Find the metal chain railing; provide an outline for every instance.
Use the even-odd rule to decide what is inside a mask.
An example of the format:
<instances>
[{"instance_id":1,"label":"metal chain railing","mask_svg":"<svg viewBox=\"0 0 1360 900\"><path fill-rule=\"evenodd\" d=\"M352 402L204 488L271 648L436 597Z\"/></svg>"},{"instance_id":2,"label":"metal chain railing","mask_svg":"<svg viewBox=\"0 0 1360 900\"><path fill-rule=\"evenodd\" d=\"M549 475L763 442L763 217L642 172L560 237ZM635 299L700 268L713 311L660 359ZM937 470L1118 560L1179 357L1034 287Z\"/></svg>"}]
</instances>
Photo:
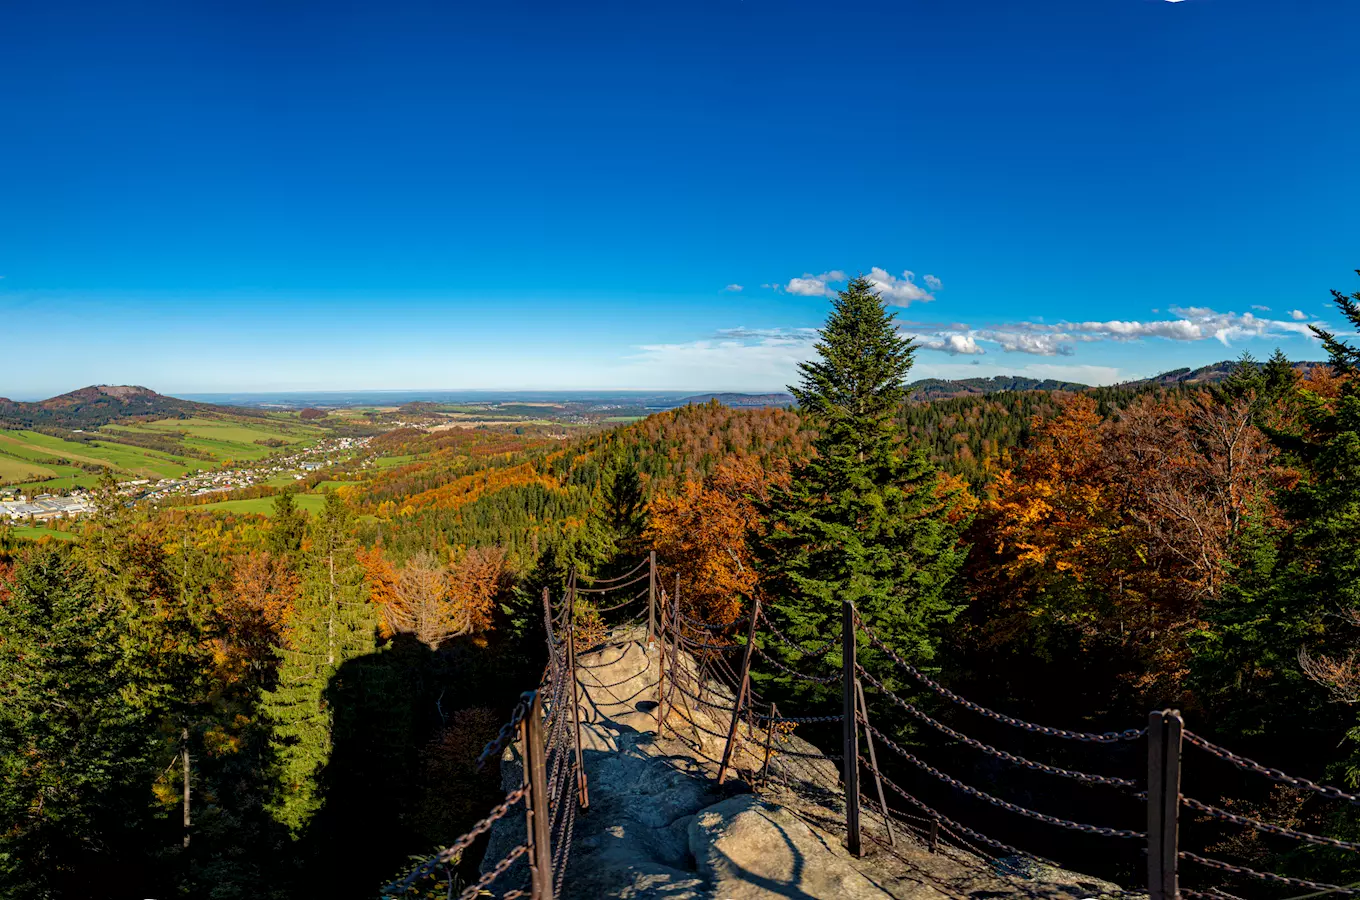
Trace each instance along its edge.
<instances>
[{"instance_id":1,"label":"metal chain railing","mask_svg":"<svg viewBox=\"0 0 1360 900\"><path fill-rule=\"evenodd\" d=\"M1345 841L1278 826L1250 817L1242 816L1187 796L1182 795L1179 800L1184 806L1206 814L1212 818L1248 827L1261 832L1293 839L1302 842L1355 852L1360 852L1360 843Z\"/></svg>"},{"instance_id":2,"label":"metal chain railing","mask_svg":"<svg viewBox=\"0 0 1360 900\"><path fill-rule=\"evenodd\" d=\"M1001 760L1029 769L1090 784L1137 790L1139 786L1136 781L1110 776L1102 776L1058 767L1030 760L998 749L963 734L931 717L891 691L876 678L861 666L857 668L860 676L898 706L942 733L971 747Z\"/></svg>"},{"instance_id":3,"label":"metal chain railing","mask_svg":"<svg viewBox=\"0 0 1360 900\"><path fill-rule=\"evenodd\" d=\"M1025 817L1067 829L1094 835L1123 838L1147 838L1146 832L1111 828L1081 823L1049 815L1023 807L979 790L956 779L926 763L872 726L868 726L869 730L888 747L921 770L956 789L975 798Z\"/></svg>"},{"instance_id":4,"label":"metal chain railing","mask_svg":"<svg viewBox=\"0 0 1360 900\"><path fill-rule=\"evenodd\" d=\"M868 637L872 645L881 651L900 668L939 695L952 702L995 721L1030 732L1063 739L1091 743L1113 743L1138 740L1146 734L1146 729L1130 729L1118 732L1090 733L1080 732L1040 725L1006 715L975 703L951 691L904 660L861 621L860 627Z\"/></svg>"},{"instance_id":5,"label":"metal chain railing","mask_svg":"<svg viewBox=\"0 0 1360 900\"><path fill-rule=\"evenodd\" d=\"M1327 798L1360 805L1360 795L1351 794L1336 788L1319 784L1304 778L1291 776L1281 770L1264 766L1254 761L1236 754L1188 730L1184 734L1185 741L1243 770L1253 772L1277 783L1318 794Z\"/></svg>"},{"instance_id":6,"label":"metal chain railing","mask_svg":"<svg viewBox=\"0 0 1360 900\"><path fill-rule=\"evenodd\" d=\"M1267 872L1262 872L1248 867L1235 865L1219 860L1203 857L1188 851L1178 851L1178 857L1214 869L1262 881L1310 889L1325 893L1346 896L1360 896L1360 888L1342 886L1289 877Z\"/></svg>"}]
</instances>

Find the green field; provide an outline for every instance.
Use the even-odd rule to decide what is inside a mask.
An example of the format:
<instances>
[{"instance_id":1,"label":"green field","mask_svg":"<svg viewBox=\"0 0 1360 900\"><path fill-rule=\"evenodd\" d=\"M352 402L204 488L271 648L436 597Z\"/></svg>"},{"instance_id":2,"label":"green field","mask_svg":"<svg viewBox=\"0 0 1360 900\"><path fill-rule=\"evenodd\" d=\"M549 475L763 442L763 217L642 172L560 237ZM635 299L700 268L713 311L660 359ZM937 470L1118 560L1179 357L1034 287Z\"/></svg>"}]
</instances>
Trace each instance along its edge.
<instances>
[{"instance_id":1,"label":"green field","mask_svg":"<svg viewBox=\"0 0 1360 900\"><path fill-rule=\"evenodd\" d=\"M269 516L273 514L274 502L273 497L221 501L202 505L186 507L189 511L220 511L241 514L258 514ZM309 513L317 513L322 507L326 498L321 494L299 494L294 497L297 507Z\"/></svg>"},{"instance_id":2,"label":"green field","mask_svg":"<svg viewBox=\"0 0 1360 900\"><path fill-rule=\"evenodd\" d=\"M0 430L0 460L9 460L12 464L6 468L17 474L13 478L0 471L0 483L22 479L32 484L67 487L73 484L94 484L98 475L81 471L79 464L96 465L113 469L128 477L162 478L182 475L187 468L199 468L192 461L151 450L107 442L79 443L32 431ZM28 463L35 471L20 475L14 463ZM59 457L71 465L60 465L34 462ZM44 475L62 476L58 482L31 481Z\"/></svg>"},{"instance_id":3,"label":"green field","mask_svg":"<svg viewBox=\"0 0 1360 900\"><path fill-rule=\"evenodd\" d=\"M406 455L402 456L380 457L374 460L374 465L380 468L395 467L407 464L419 458L415 455Z\"/></svg>"},{"instance_id":4,"label":"green field","mask_svg":"<svg viewBox=\"0 0 1360 900\"><path fill-rule=\"evenodd\" d=\"M0 484L22 482L30 479L48 477L55 474L52 468L39 465L19 459L7 456L0 456Z\"/></svg>"},{"instance_id":5,"label":"green field","mask_svg":"<svg viewBox=\"0 0 1360 900\"><path fill-rule=\"evenodd\" d=\"M184 446L210 454L219 461L253 461L289 447L310 444L324 435L326 430L314 426L263 419L258 421L224 420L191 418L182 420L170 419L134 425L109 425L103 430L172 436L179 436ZM271 447L255 443L260 440L282 440L288 447Z\"/></svg>"},{"instance_id":6,"label":"green field","mask_svg":"<svg viewBox=\"0 0 1360 900\"><path fill-rule=\"evenodd\" d=\"M39 526L25 526L0 526L0 536L7 534L12 537L21 539L34 540L44 537L50 537L60 541L73 541L78 539L78 535L68 532L56 531Z\"/></svg>"}]
</instances>

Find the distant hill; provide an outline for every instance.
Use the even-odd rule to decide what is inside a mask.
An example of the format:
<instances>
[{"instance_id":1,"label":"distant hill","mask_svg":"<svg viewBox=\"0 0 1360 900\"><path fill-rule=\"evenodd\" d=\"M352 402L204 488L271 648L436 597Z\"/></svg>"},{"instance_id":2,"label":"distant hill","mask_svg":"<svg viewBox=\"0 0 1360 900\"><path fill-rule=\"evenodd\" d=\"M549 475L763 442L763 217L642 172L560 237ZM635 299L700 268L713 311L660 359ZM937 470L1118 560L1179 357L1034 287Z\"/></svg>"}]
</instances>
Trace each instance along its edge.
<instances>
[{"instance_id":1,"label":"distant hill","mask_svg":"<svg viewBox=\"0 0 1360 900\"><path fill-rule=\"evenodd\" d=\"M73 429L95 428L119 421L138 419L186 418L196 415L211 415L234 414L259 415L255 412L208 405L166 396L141 386L94 385L37 402L23 402L0 398L0 427L32 429L52 428Z\"/></svg>"},{"instance_id":2,"label":"distant hill","mask_svg":"<svg viewBox=\"0 0 1360 900\"><path fill-rule=\"evenodd\" d=\"M936 379L923 379L908 384L909 399L919 402L965 396L975 396L1007 391L1084 391L1091 387L1085 384L1049 379L1038 379L1016 376L995 376L988 378L973 378L956 380Z\"/></svg>"},{"instance_id":3,"label":"distant hill","mask_svg":"<svg viewBox=\"0 0 1360 900\"><path fill-rule=\"evenodd\" d=\"M1060 391L1077 392L1091 390L1091 386L1080 383L1048 379L1042 380L1016 376L994 376L990 378L973 378L957 380L923 379L908 384L909 400L924 402L968 396L978 396L1005 391ZM1114 388L1139 390L1143 388L1205 385L1219 383L1229 377L1238 361L1227 360L1193 369L1187 367L1166 372L1147 378L1120 383ZM1322 362L1304 361L1292 364L1296 371L1305 372L1314 366L1326 364Z\"/></svg>"},{"instance_id":4,"label":"distant hill","mask_svg":"<svg viewBox=\"0 0 1360 900\"><path fill-rule=\"evenodd\" d=\"M792 395L784 392L775 392L762 394L720 393L701 394L683 398L675 402L677 406L707 403L713 399L726 406L737 408L748 407L784 407L793 405L795 401Z\"/></svg>"},{"instance_id":5,"label":"distant hill","mask_svg":"<svg viewBox=\"0 0 1360 900\"><path fill-rule=\"evenodd\" d=\"M1228 378L1238 362L1230 360L1226 360L1194 369L1182 368L1158 374L1149 378L1122 383L1117 387L1134 388L1149 386L1203 385L1220 383ZM1328 365L1320 361L1300 361L1292 364L1296 372L1305 373L1314 366ZM1256 365L1263 366L1263 362Z\"/></svg>"}]
</instances>

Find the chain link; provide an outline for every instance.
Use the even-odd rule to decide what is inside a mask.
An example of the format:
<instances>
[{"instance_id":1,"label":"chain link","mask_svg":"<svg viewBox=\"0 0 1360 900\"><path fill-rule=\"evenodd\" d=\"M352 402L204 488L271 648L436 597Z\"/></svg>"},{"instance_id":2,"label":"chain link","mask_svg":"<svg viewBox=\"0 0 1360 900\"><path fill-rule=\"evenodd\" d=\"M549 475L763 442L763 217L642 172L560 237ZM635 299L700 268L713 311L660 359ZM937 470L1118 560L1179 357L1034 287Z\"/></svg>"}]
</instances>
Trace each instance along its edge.
<instances>
[{"instance_id":1,"label":"chain link","mask_svg":"<svg viewBox=\"0 0 1360 900\"><path fill-rule=\"evenodd\" d=\"M1146 838L1146 833L1091 825L1047 815L1009 802L974 788L931 766L907 751L894 741L875 728L869 726L870 730L891 749L922 770L960 791L990 804L1026 817L1071 830L1101 836L1127 838Z\"/></svg>"},{"instance_id":2,"label":"chain link","mask_svg":"<svg viewBox=\"0 0 1360 900\"><path fill-rule=\"evenodd\" d=\"M808 659L820 657L842 640L839 634L810 651L803 648L795 641L783 633L768 617L763 608L758 611L760 619L774 637L791 649Z\"/></svg>"},{"instance_id":3,"label":"chain link","mask_svg":"<svg viewBox=\"0 0 1360 900\"><path fill-rule=\"evenodd\" d=\"M1290 838L1304 842L1356 852L1360 852L1360 843L1349 842L1274 825L1252 818L1239 815L1181 794L1180 801L1188 807L1207 814L1214 818L1250 827L1262 832Z\"/></svg>"},{"instance_id":4,"label":"chain link","mask_svg":"<svg viewBox=\"0 0 1360 900\"><path fill-rule=\"evenodd\" d=\"M759 714L754 717L759 721L766 722L772 721L778 724L782 723L797 724L813 724L839 722L843 720L842 714L820 716L798 717L774 716Z\"/></svg>"},{"instance_id":5,"label":"chain link","mask_svg":"<svg viewBox=\"0 0 1360 900\"><path fill-rule=\"evenodd\" d=\"M1093 743L1112 743L1137 740L1146 734L1146 729L1131 729L1118 732L1092 733L1077 732L1035 724L1000 713L975 703L951 691L905 661L860 621L860 625L874 646L881 650L901 668L941 696L955 703L993 720L1030 732L1070 740Z\"/></svg>"},{"instance_id":6,"label":"chain link","mask_svg":"<svg viewBox=\"0 0 1360 900\"><path fill-rule=\"evenodd\" d=\"M1243 866L1238 866L1218 860L1202 857L1187 851L1178 851L1178 857L1211 868L1278 884L1283 884L1315 890L1326 893L1332 893L1348 896L1360 895L1360 888L1341 886L1288 877L1266 872L1262 872Z\"/></svg>"},{"instance_id":7,"label":"chain link","mask_svg":"<svg viewBox=\"0 0 1360 900\"><path fill-rule=\"evenodd\" d=\"M521 787L510 792L502 803L495 807L491 812L451 845L418 866L401 881L391 883L382 890L386 894L401 894L410 889L415 883L431 874L438 866L449 864L473 843L482 834L488 831L496 821L505 816L527 793L527 788Z\"/></svg>"},{"instance_id":8,"label":"chain link","mask_svg":"<svg viewBox=\"0 0 1360 900\"><path fill-rule=\"evenodd\" d=\"M939 813L906 791L886 776L880 776L882 780L892 790L906 800L924 811L931 817L938 820L941 824L959 833L1012 855L1028 858L1050 865L1056 865L1047 860L1016 848L973 830ZM861 762L865 762L861 756Z\"/></svg>"},{"instance_id":9,"label":"chain link","mask_svg":"<svg viewBox=\"0 0 1360 900\"><path fill-rule=\"evenodd\" d=\"M459 896L459 900L474 900L491 884L508 870L517 858L529 850L526 844L521 844L513 850L475 883L462 892ZM508 893L506 897L512 896Z\"/></svg>"},{"instance_id":10,"label":"chain link","mask_svg":"<svg viewBox=\"0 0 1360 900\"><path fill-rule=\"evenodd\" d=\"M496 738L486 745L477 759L476 768L480 771L491 758L499 756L506 746L515 738L517 730L532 705L536 691L530 691L522 693L512 713L510 720L501 727Z\"/></svg>"},{"instance_id":11,"label":"chain link","mask_svg":"<svg viewBox=\"0 0 1360 900\"><path fill-rule=\"evenodd\" d=\"M973 748L997 758L1025 768L1087 783L1136 790L1139 786L1136 781L1109 776L1103 776L1069 770L1020 757L978 741L953 729L931 717L889 690L860 665L858 673L896 704L920 720L947 735ZM857 717L869 729L878 733L863 717Z\"/></svg>"},{"instance_id":12,"label":"chain link","mask_svg":"<svg viewBox=\"0 0 1360 900\"><path fill-rule=\"evenodd\" d=\"M843 676L839 673L824 677L813 676L798 672L780 662L757 644L754 648L758 654L777 669L796 679L821 685L829 684L841 680Z\"/></svg>"},{"instance_id":13,"label":"chain link","mask_svg":"<svg viewBox=\"0 0 1360 900\"><path fill-rule=\"evenodd\" d=\"M1244 770L1251 771L1277 783L1314 792L1329 798L1360 805L1360 796L1347 793L1333 787L1321 785L1303 778L1291 776L1281 770L1267 767L1247 758L1243 757L1209 741L1186 729L1182 734L1186 741L1217 757L1223 759Z\"/></svg>"}]
</instances>

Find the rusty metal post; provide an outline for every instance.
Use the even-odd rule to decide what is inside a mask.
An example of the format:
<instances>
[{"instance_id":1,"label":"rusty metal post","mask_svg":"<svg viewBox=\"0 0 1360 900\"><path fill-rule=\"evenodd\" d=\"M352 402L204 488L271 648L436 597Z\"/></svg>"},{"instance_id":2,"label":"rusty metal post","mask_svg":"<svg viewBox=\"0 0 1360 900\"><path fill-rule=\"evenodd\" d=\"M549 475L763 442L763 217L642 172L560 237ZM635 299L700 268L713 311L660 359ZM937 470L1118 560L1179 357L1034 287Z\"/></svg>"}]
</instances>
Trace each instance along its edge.
<instances>
[{"instance_id":1,"label":"rusty metal post","mask_svg":"<svg viewBox=\"0 0 1360 900\"><path fill-rule=\"evenodd\" d=\"M935 853L938 845L939 825L939 818L937 814L931 813L930 825L928 835L928 849L931 854Z\"/></svg>"},{"instance_id":2,"label":"rusty metal post","mask_svg":"<svg viewBox=\"0 0 1360 900\"><path fill-rule=\"evenodd\" d=\"M523 777L529 792L526 804L526 824L529 862L531 877L531 897L535 900L553 900L553 881L550 824L550 816L542 726L542 704L540 695L535 692L531 708L520 726L524 772Z\"/></svg>"},{"instance_id":3,"label":"rusty metal post","mask_svg":"<svg viewBox=\"0 0 1360 900\"><path fill-rule=\"evenodd\" d=\"M671 600L669 615L669 626L671 631L670 672L670 683L668 689L658 737L663 734L667 719L675 707L675 696L680 679L683 674L683 665L680 660L682 631L678 592Z\"/></svg>"},{"instance_id":4,"label":"rusty metal post","mask_svg":"<svg viewBox=\"0 0 1360 900\"><path fill-rule=\"evenodd\" d=\"M588 784L583 764L581 740L580 706L579 685L576 670L575 640L576 592L574 576L569 589L568 636L566 676L571 682L571 694L574 748L579 803L583 810L589 807Z\"/></svg>"},{"instance_id":5,"label":"rusty metal post","mask_svg":"<svg viewBox=\"0 0 1360 900\"><path fill-rule=\"evenodd\" d=\"M1183 722L1178 711L1168 709L1151 713L1149 717L1147 799L1148 827L1148 884L1149 900L1178 900L1178 829L1180 774Z\"/></svg>"},{"instance_id":6,"label":"rusty metal post","mask_svg":"<svg viewBox=\"0 0 1360 900\"><path fill-rule=\"evenodd\" d=\"M763 790L767 783L771 753L773 732L778 715L777 703L771 702L770 707L770 716L767 724L764 749L764 757L759 778L759 787Z\"/></svg>"},{"instance_id":7,"label":"rusty metal post","mask_svg":"<svg viewBox=\"0 0 1360 900\"><path fill-rule=\"evenodd\" d=\"M844 600L842 604L843 706L843 730L844 754L843 775L846 809L847 848L851 855L858 857L862 855L859 796L858 735L855 710L856 706L854 687L857 677L855 610L852 601Z\"/></svg>"},{"instance_id":8,"label":"rusty metal post","mask_svg":"<svg viewBox=\"0 0 1360 900\"><path fill-rule=\"evenodd\" d=\"M891 816L886 802L881 775L877 762L874 744L869 727L869 720L865 698L860 680L855 678L855 687L859 708L865 728L865 736L870 762L875 780L878 798L889 840L890 846L896 847L895 836Z\"/></svg>"},{"instance_id":9,"label":"rusty metal post","mask_svg":"<svg viewBox=\"0 0 1360 900\"><path fill-rule=\"evenodd\" d=\"M663 713L662 708L665 698L665 679L667 614L666 596L663 588L660 594L660 631L658 635L659 650L658 659L659 672L657 690L657 706L656 713L658 736L660 736L661 725Z\"/></svg>"},{"instance_id":10,"label":"rusty metal post","mask_svg":"<svg viewBox=\"0 0 1360 900\"><path fill-rule=\"evenodd\" d=\"M751 614L748 626L747 641L743 657L737 694L718 776L718 785L723 784L730 768L736 735L743 706L748 701L750 673L750 668L754 646L754 635L756 630L759 612L759 599L753 595L751 602Z\"/></svg>"},{"instance_id":11,"label":"rusty metal post","mask_svg":"<svg viewBox=\"0 0 1360 900\"><path fill-rule=\"evenodd\" d=\"M656 630L657 622L656 611L657 589L656 554L654 549L649 554L648 616L648 629L647 634L649 643L656 639Z\"/></svg>"}]
</instances>

